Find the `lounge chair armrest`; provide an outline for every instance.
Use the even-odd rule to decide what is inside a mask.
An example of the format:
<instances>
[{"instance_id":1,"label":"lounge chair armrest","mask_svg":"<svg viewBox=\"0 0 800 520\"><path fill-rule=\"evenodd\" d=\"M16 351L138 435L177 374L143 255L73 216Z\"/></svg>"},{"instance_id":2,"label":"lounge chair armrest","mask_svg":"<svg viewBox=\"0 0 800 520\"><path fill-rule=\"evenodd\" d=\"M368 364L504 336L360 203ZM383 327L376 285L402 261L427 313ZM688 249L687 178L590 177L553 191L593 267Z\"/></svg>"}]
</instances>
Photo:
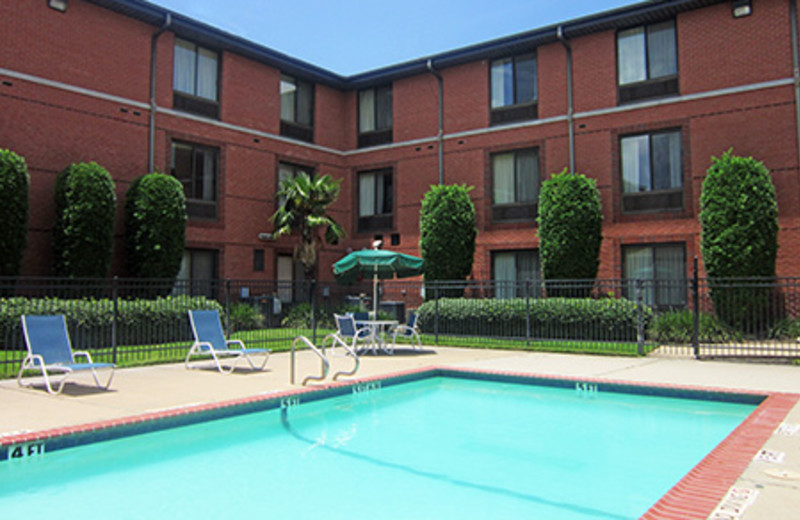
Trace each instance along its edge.
<instances>
[{"instance_id":1,"label":"lounge chair armrest","mask_svg":"<svg viewBox=\"0 0 800 520\"><path fill-rule=\"evenodd\" d=\"M73 354L73 358L75 358L79 356L85 357L87 363L93 363L90 353L86 351L74 351Z\"/></svg>"},{"instance_id":2,"label":"lounge chair armrest","mask_svg":"<svg viewBox=\"0 0 800 520\"><path fill-rule=\"evenodd\" d=\"M42 356L38 354L31 354L29 353L23 361L23 363L28 359L30 359L33 363L32 367L33 366L44 367L45 365L44 360Z\"/></svg>"},{"instance_id":3,"label":"lounge chair armrest","mask_svg":"<svg viewBox=\"0 0 800 520\"><path fill-rule=\"evenodd\" d=\"M239 345L239 346L241 350L245 350L246 348L242 340L236 339L229 339L231 340L226 340L226 345L236 344Z\"/></svg>"}]
</instances>

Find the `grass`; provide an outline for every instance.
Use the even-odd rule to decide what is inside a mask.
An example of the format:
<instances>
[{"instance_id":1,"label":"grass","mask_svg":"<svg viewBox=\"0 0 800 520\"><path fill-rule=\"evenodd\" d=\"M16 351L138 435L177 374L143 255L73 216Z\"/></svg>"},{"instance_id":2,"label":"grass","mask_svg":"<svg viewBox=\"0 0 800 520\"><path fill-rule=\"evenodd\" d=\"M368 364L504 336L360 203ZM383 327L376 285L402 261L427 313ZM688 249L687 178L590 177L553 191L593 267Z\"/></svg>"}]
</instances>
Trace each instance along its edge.
<instances>
[{"instance_id":1,"label":"grass","mask_svg":"<svg viewBox=\"0 0 800 520\"><path fill-rule=\"evenodd\" d=\"M532 340L528 346L524 340L475 337L457 337L440 335L438 345L482 349L494 349L548 352L639 356L636 342L595 342L571 340ZM121 368L183 362L192 341L184 341L161 344L126 346L117 346L117 366ZM231 339L241 339L247 347L258 348L268 347L274 352L282 352L289 351L296 336L303 335L311 339L313 335L312 329L261 329L233 333ZM0 378L16 377L21 362L25 355L25 351L0 351ZM98 348L90 351L94 361L111 361L113 357L112 348ZM317 344L321 343L325 335L335 331L328 329L317 329L316 340ZM436 345L434 335L421 334L423 345ZM645 345L645 354L652 350L652 345ZM399 338L397 343L410 343L404 338Z\"/></svg>"}]
</instances>

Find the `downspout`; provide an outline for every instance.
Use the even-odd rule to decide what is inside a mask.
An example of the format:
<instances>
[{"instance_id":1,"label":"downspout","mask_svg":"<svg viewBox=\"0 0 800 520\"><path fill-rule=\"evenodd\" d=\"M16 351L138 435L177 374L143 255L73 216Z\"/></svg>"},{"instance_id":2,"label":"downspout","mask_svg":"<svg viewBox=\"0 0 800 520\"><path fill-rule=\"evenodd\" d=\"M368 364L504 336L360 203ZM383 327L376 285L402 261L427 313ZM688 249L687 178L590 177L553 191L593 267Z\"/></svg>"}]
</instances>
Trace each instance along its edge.
<instances>
[{"instance_id":1,"label":"downspout","mask_svg":"<svg viewBox=\"0 0 800 520\"><path fill-rule=\"evenodd\" d=\"M443 79L441 75L433 66L432 59L427 59L427 68L436 78L438 82L438 131L437 135L438 145L438 165L439 185L444 185L443 134L444 113L443 110Z\"/></svg>"},{"instance_id":2,"label":"downspout","mask_svg":"<svg viewBox=\"0 0 800 520\"><path fill-rule=\"evenodd\" d=\"M800 161L800 56L798 56L798 34L797 5L796 0L790 0L791 36L792 45L793 73L795 97L796 126L798 154L798 161ZM798 166L800 169L800 162Z\"/></svg>"},{"instance_id":3,"label":"downspout","mask_svg":"<svg viewBox=\"0 0 800 520\"><path fill-rule=\"evenodd\" d=\"M573 71L572 54L572 49L563 33L563 25L558 25L556 32L556 36L566 50L567 64L567 89L568 103L567 116L568 130L569 152L569 169L570 173L575 173L575 146L574 123L573 92L573 84L572 75Z\"/></svg>"},{"instance_id":4,"label":"downspout","mask_svg":"<svg viewBox=\"0 0 800 520\"><path fill-rule=\"evenodd\" d=\"M156 46L158 37L171 26L172 21L171 17L171 13L167 12L165 16L164 24L153 34L151 42L151 67L150 90L150 106L149 129L148 164L148 173L154 172L155 134L155 118L157 109L156 100L156 84L157 62L157 48Z\"/></svg>"}]
</instances>

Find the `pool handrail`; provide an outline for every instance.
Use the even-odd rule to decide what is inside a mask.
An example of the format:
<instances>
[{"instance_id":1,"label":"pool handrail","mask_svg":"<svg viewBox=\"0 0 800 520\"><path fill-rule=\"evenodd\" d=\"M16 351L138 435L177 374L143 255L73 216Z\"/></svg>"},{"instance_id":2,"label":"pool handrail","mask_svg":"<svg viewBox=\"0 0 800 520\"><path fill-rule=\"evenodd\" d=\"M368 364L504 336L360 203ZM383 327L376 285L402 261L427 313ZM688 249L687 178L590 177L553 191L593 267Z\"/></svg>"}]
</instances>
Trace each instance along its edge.
<instances>
[{"instance_id":1,"label":"pool handrail","mask_svg":"<svg viewBox=\"0 0 800 520\"><path fill-rule=\"evenodd\" d=\"M309 375L301 383L304 387L309 380L316 381L321 381L326 378L330 370L330 364L325 354L318 349L307 337L300 335L292 343L291 350L290 384L295 385L295 366L296 368L295 355L296 345L300 340L315 353L321 360L321 372L320 376Z\"/></svg>"},{"instance_id":2,"label":"pool handrail","mask_svg":"<svg viewBox=\"0 0 800 520\"><path fill-rule=\"evenodd\" d=\"M325 351L325 346L329 338L332 340L331 350L333 351L335 346L337 343L346 351L344 356L351 356L354 360L354 365L351 371L347 371L341 370L336 372L332 377L333 380L338 380L338 376L352 376L357 372L360 366L360 359L355 350L336 333L330 333L322 340L322 346L323 354Z\"/></svg>"}]
</instances>

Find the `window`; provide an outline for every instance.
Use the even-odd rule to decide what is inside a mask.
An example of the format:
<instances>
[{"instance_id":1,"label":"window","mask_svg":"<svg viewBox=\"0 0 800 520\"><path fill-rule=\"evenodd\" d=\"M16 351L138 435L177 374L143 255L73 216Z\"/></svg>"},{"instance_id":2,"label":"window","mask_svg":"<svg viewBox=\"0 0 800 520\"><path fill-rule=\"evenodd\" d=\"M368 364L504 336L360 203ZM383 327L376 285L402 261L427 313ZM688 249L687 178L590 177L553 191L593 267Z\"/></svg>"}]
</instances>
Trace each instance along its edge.
<instances>
[{"instance_id":1,"label":"window","mask_svg":"<svg viewBox=\"0 0 800 520\"><path fill-rule=\"evenodd\" d=\"M358 147L367 147L392 142L393 110L392 89L390 85L381 87L363 90L358 92L358 116L359 126Z\"/></svg>"},{"instance_id":2,"label":"window","mask_svg":"<svg viewBox=\"0 0 800 520\"><path fill-rule=\"evenodd\" d=\"M537 62L535 53L521 55L492 61L491 66L491 112L490 121L492 125L524 120L535 119L537 115Z\"/></svg>"},{"instance_id":3,"label":"window","mask_svg":"<svg viewBox=\"0 0 800 520\"><path fill-rule=\"evenodd\" d=\"M393 227L393 177L391 168L375 171L358 173L358 232L390 229Z\"/></svg>"},{"instance_id":4,"label":"window","mask_svg":"<svg viewBox=\"0 0 800 520\"><path fill-rule=\"evenodd\" d=\"M683 179L681 155L681 132L677 130L654 133L621 137L620 141L622 180L622 210L628 212L636 212L683 209Z\"/></svg>"},{"instance_id":5,"label":"window","mask_svg":"<svg viewBox=\"0 0 800 520\"><path fill-rule=\"evenodd\" d=\"M642 280L641 286L643 301L646 305L661 307L680 307L686 305L687 284L685 274L686 267L684 244L665 244L663 245L639 245L623 247L623 259L626 296L630 299L636 299L636 280Z\"/></svg>"},{"instance_id":6,"label":"window","mask_svg":"<svg viewBox=\"0 0 800 520\"><path fill-rule=\"evenodd\" d=\"M176 284L173 294L187 294L203 296L214 298L218 276L218 251L201 249L187 249L184 254L179 272L176 278Z\"/></svg>"},{"instance_id":7,"label":"window","mask_svg":"<svg viewBox=\"0 0 800 520\"><path fill-rule=\"evenodd\" d=\"M218 149L190 143L172 142L172 173L183 185L186 198L187 215L192 218L211 219L217 219Z\"/></svg>"},{"instance_id":8,"label":"window","mask_svg":"<svg viewBox=\"0 0 800 520\"><path fill-rule=\"evenodd\" d=\"M214 118L219 118L218 87L218 53L195 44L178 38L175 43L173 87L173 104L175 108Z\"/></svg>"},{"instance_id":9,"label":"window","mask_svg":"<svg viewBox=\"0 0 800 520\"><path fill-rule=\"evenodd\" d=\"M619 103L678 94L678 75L676 33L674 20L657 24L637 27L619 32L617 36Z\"/></svg>"},{"instance_id":10,"label":"window","mask_svg":"<svg viewBox=\"0 0 800 520\"><path fill-rule=\"evenodd\" d=\"M533 220L536 215L540 181L538 149L523 149L514 151L494 154L491 157L492 179L492 221Z\"/></svg>"},{"instance_id":11,"label":"window","mask_svg":"<svg viewBox=\"0 0 800 520\"><path fill-rule=\"evenodd\" d=\"M519 297L524 297L526 293L526 287L522 282L534 280L533 286L527 286L530 295L534 296L539 285L540 277L540 270L538 252L534 250L519 250L517 251L506 251L492 252L492 278L496 285L495 296L500 299Z\"/></svg>"},{"instance_id":12,"label":"window","mask_svg":"<svg viewBox=\"0 0 800 520\"><path fill-rule=\"evenodd\" d=\"M277 297L283 303L287 303L308 301L308 286L300 283L304 277L303 268L301 263L293 259L292 255L288 254L279 254L276 258Z\"/></svg>"},{"instance_id":13,"label":"window","mask_svg":"<svg viewBox=\"0 0 800 520\"><path fill-rule=\"evenodd\" d=\"M313 142L314 89L313 84L282 74L280 83L281 105L281 135L309 142Z\"/></svg>"},{"instance_id":14,"label":"window","mask_svg":"<svg viewBox=\"0 0 800 520\"><path fill-rule=\"evenodd\" d=\"M253 271L260 272L265 270L265 249L253 249Z\"/></svg>"}]
</instances>

